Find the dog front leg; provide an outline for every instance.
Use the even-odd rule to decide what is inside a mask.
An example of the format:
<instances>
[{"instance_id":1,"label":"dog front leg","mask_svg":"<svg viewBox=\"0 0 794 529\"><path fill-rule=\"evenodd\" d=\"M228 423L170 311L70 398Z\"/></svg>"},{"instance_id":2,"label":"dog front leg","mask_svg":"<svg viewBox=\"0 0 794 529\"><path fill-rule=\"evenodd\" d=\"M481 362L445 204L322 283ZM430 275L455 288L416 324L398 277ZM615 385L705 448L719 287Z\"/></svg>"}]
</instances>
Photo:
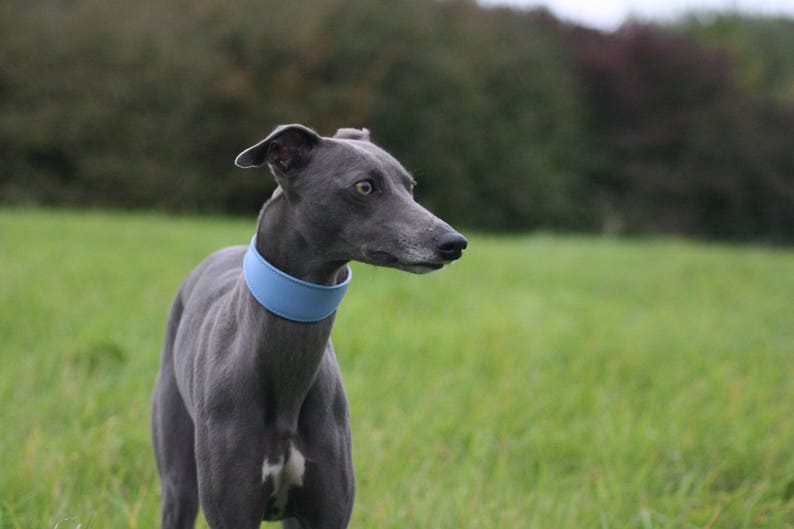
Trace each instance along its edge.
<instances>
[{"instance_id":1,"label":"dog front leg","mask_svg":"<svg viewBox=\"0 0 794 529\"><path fill-rule=\"evenodd\" d=\"M201 421L202 426L198 426L196 432L196 454L200 503L206 519L211 529L259 529L265 510L265 501L262 490L261 469L262 453L262 433L260 429L237 419L223 419L219 421Z\"/></svg>"}]
</instances>

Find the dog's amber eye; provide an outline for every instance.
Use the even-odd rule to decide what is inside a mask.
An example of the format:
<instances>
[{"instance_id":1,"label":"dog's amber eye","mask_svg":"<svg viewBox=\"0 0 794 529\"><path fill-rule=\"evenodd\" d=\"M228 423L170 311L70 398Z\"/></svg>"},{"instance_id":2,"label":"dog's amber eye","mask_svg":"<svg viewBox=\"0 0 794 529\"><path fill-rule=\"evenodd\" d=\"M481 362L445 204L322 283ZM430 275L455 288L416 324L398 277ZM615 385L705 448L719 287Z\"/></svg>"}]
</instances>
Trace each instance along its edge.
<instances>
[{"instance_id":1,"label":"dog's amber eye","mask_svg":"<svg viewBox=\"0 0 794 529\"><path fill-rule=\"evenodd\" d=\"M363 180L355 184L355 187L358 192L363 195L369 195L375 190L374 186L370 180Z\"/></svg>"}]
</instances>

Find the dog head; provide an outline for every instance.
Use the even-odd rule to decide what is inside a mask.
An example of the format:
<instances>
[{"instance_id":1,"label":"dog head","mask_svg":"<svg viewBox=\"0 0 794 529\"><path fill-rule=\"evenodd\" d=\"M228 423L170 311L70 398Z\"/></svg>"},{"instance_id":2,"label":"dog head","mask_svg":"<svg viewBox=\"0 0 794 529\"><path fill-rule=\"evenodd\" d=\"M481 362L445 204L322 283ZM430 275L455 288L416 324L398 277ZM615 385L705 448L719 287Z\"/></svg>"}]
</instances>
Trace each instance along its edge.
<instances>
[{"instance_id":1,"label":"dog head","mask_svg":"<svg viewBox=\"0 0 794 529\"><path fill-rule=\"evenodd\" d=\"M370 141L368 129L339 129L334 137L323 137L304 125L281 125L263 140L239 154L234 162L241 168L269 167L286 199L293 230L298 230L307 243L314 245L331 260L345 261L352 260L419 273L430 272L460 258L467 245L467 239L415 201L413 193L415 180L395 158Z\"/></svg>"}]
</instances>

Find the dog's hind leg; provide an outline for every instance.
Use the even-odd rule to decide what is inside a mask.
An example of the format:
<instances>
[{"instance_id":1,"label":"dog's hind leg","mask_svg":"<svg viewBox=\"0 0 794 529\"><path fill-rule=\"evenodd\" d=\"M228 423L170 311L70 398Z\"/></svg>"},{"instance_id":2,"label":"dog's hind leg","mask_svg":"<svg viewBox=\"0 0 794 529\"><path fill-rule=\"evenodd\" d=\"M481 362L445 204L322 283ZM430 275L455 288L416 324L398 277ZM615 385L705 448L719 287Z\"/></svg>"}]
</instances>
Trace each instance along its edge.
<instances>
[{"instance_id":1,"label":"dog's hind leg","mask_svg":"<svg viewBox=\"0 0 794 529\"><path fill-rule=\"evenodd\" d=\"M177 388L173 370L173 343L181 312L181 302L178 294L172 305L165 342L161 367L157 377L154 394L152 413L152 438L162 488L161 513L161 529L190 529L194 527L199 505L194 448L194 426Z\"/></svg>"}]
</instances>

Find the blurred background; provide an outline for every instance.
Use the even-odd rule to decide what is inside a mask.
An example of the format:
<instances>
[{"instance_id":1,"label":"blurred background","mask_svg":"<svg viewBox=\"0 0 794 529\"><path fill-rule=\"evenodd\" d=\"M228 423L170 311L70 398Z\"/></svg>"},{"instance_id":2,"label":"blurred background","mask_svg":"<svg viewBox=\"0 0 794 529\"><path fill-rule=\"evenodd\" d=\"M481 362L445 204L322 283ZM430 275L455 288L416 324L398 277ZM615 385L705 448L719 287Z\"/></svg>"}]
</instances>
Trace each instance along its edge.
<instances>
[{"instance_id":1,"label":"blurred background","mask_svg":"<svg viewBox=\"0 0 794 529\"><path fill-rule=\"evenodd\" d=\"M529 4L455 1L292 0L288 2L190 0L172 1L3 0L0 13L0 204L141 209L197 213L253 214L275 185L262 173L235 169L234 155L281 123L302 122L329 136L342 126L369 127L375 141L394 153L419 180L418 199L455 225L487 231L547 230L623 234L676 234L711 239L792 243L794 237L794 20L782 10L679 11L688 5L638 2L634 11L623 2Z\"/></svg>"}]
</instances>

